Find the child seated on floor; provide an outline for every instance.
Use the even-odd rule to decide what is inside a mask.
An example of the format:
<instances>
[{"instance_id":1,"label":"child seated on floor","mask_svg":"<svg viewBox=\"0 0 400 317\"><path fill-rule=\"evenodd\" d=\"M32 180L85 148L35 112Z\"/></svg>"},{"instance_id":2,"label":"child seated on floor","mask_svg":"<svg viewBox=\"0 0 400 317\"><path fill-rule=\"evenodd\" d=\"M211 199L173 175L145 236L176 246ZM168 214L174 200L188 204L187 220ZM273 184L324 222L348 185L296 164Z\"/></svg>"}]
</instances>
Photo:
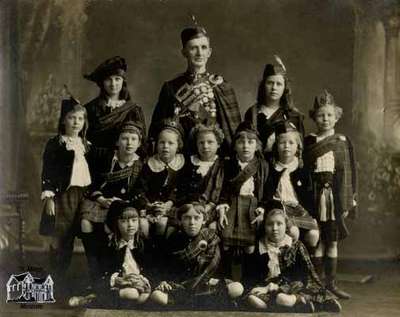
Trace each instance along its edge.
<instances>
[{"instance_id":1,"label":"child seated on floor","mask_svg":"<svg viewBox=\"0 0 400 317\"><path fill-rule=\"evenodd\" d=\"M262 233L252 260L252 270L253 276L252 283L248 286L252 287L247 297L248 304L256 309L281 310L286 310L292 312L309 312L320 311L341 312L341 306L332 293L324 288L315 271L307 251L301 241L294 241L290 236L286 234L287 223L288 219L284 210L277 206L265 214L264 222L261 227Z\"/></svg>"},{"instance_id":2,"label":"child seated on floor","mask_svg":"<svg viewBox=\"0 0 400 317\"><path fill-rule=\"evenodd\" d=\"M165 266L165 271L162 272L161 281L151 296L151 300L161 305L177 304L186 305L204 304L209 303L220 304L222 300L232 300L240 296L244 290L240 283L227 280L221 280L212 278L220 262L220 250L219 246L220 240L214 229L203 228L206 221L204 207L199 204L186 204L177 210L177 215L181 229L171 234L167 240L164 258Z\"/></svg>"},{"instance_id":3,"label":"child seated on floor","mask_svg":"<svg viewBox=\"0 0 400 317\"><path fill-rule=\"evenodd\" d=\"M141 274L145 262L144 241L139 228L139 215L136 209L131 206L126 201L118 200L111 204L110 209L107 215L106 223L112 232L109 245L103 252L101 256L101 263L102 277L95 286L95 294L79 297L72 297L69 302L70 306L79 306L87 304L96 299L96 304L112 307L119 307L128 303L140 304L144 303L148 298L151 292L151 287L148 279Z\"/></svg>"}]
</instances>

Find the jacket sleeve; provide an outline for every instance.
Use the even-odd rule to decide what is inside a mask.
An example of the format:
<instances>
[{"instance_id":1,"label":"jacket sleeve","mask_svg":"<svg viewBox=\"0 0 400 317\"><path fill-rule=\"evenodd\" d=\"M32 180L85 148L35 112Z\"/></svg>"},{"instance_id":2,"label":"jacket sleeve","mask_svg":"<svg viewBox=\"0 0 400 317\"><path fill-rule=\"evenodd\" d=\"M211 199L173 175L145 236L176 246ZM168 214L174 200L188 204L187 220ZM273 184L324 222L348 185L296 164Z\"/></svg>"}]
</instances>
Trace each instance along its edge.
<instances>
[{"instance_id":1,"label":"jacket sleeve","mask_svg":"<svg viewBox=\"0 0 400 317\"><path fill-rule=\"evenodd\" d=\"M163 84L160 92L158 101L155 107L152 115L151 124L150 123L148 138L149 142L152 142L156 140L159 125L162 120L169 117L173 116L174 112L175 97L174 96L171 88L167 82Z\"/></svg>"},{"instance_id":2,"label":"jacket sleeve","mask_svg":"<svg viewBox=\"0 0 400 317\"><path fill-rule=\"evenodd\" d=\"M42 192L48 191L56 194L59 190L56 176L58 171L57 166L57 142L56 138L52 138L46 144L42 159Z\"/></svg>"},{"instance_id":3,"label":"jacket sleeve","mask_svg":"<svg viewBox=\"0 0 400 317\"><path fill-rule=\"evenodd\" d=\"M144 164L144 165L133 188L132 193L132 201L135 207L139 209L139 210L146 209L146 205L150 202L146 195L149 189L148 177L149 175L149 168L147 164Z\"/></svg>"}]
</instances>

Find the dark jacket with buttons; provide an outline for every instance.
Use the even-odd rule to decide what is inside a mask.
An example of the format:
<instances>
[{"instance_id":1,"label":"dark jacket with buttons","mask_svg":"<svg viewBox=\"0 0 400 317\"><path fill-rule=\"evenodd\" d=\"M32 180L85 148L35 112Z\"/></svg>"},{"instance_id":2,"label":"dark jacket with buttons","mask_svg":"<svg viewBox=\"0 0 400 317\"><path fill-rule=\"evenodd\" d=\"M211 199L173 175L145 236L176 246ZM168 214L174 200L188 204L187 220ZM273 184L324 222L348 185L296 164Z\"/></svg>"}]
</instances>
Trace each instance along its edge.
<instances>
[{"instance_id":1,"label":"dark jacket with buttons","mask_svg":"<svg viewBox=\"0 0 400 317\"><path fill-rule=\"evenodd\" d=\"M311 180L307 171L303 168L298 168L290 174L291 183L295 192L300 205L303 206L306 210L311 211L312 203ZM273 198L277 190L278 184L284 170L278 171L274 168L273 163L270 163L269 173L265 187L265 192L264 197L267 209L269 204L274 200Z\"/></svg>"},{"instance_id":2,"label":"dark jacket with buttons","mask_svg":"<svg viewBox=\"0 0 400 317\"><path fill-rule=\"evenodd\" d=\"M56 195L66 191L70 183L74 159L75 155L73 150L67 150L66 145L59 134L49 140L46 145L43 156L42 177L42 191L53 191ZM86 143L86 152L85 157L87 161L89 161L90 149L90 145Z\"/></svg>"}]
</instances>

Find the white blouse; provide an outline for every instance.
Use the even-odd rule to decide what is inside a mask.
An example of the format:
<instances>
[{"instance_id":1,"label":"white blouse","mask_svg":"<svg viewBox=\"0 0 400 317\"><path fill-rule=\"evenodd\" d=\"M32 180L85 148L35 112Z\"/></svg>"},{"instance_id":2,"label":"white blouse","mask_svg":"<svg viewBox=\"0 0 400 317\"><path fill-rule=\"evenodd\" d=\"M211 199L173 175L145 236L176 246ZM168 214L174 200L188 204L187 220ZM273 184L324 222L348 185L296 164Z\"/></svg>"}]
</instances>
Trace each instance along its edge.
<instances>
[{"instance_id":1,"label":"white blouse","mask_svg":"<svg viewBox=\"0 0 400 317\"><path fill-rule=\"evenodd\" d=\"M85 157L85 148L82 141L81 137L75 137L75 138L62 135L62 139L66 144L66 149L70 151L70 150L74 150L74 159L71 177L69 187L74 186L85 187L91 184L91 179L88 164Z\"/></svg>"},{"instance_id":2,"label":"white blouse","mask_svg":"<svg viewBox=\"0 0 400 317\"><path fill-rule=\"evenodd\" d=\"M197 155L192 155L191 157L191 161L194 166L198 167L196 171L196 173L202 175L200 176L205 177L213 164L214 164L218 157L216 154L212 161L201 161Z\"/></svg>"},{"instance_id":3,"label":"white blouse","mask_svg":"<svg viewBox=\"0 0 400 317\"><path fill-rule=\"evenodd\" d=\"M298 158L296 156L293 161L288 164L284 164L279 161L275 163L274 168L278 171L283 171L279 180L276 192L274 196L275 199L280 200L287 203L287 202L294 203L296 206L299 202L297 196L290 178L290 174L298 168L299 164Z\"/></svg>"},{"instance_id":4,"label":"white blouse","mask_svg":"<svg viewBox=\"0 0 400 317\"><path fill-rule=\"evenodd\" d=\"M250 196L254 196L255 185L253 176L250 177L250 178L243 183L240 189L239 195ZM238 161L239 165L242 171L248 164L250 163L248 162L241 162L239 159Z\"/></svg>"}]
</instances>

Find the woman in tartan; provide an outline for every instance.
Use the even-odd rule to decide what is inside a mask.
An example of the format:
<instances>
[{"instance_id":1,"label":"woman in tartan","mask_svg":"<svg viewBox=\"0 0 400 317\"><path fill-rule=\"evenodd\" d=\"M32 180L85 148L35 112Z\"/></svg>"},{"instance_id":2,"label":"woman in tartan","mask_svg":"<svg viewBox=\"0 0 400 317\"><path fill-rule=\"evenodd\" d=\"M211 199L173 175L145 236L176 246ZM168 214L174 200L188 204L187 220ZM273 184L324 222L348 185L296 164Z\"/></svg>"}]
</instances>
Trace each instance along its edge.
<instances>
[{"instance_id":1,"label":"woman in tartan","mask_svg":"<svg viewBox=\"0 0 400 317\"><path fill-rule=\"evenodd\" d=\"M275 142L275 127L283 121L291 121L295 126L303 138L304 134L304 124L303 126L304 117L294 105L292 100L290 84L285 66L279 57L275 56L274 62L266 65L264 70L262 79L258 87L257 99L257 103L249 108L245 114L245 120L251 122L256 125L262 144L262 151L268 159L272 153L272 147Z\"/></svg>"},{"instance_id":2,"label":"woman in tartan","mask_svg":"<svg viewBox=\"0 0 400 317\"><path fill-rule=\"evenodd\" d=\"M118 138L119 132L124 122L129 121L139 122L143 127L143 131L146 131L145 119L142 108L131 100L131 97L127 88L126 74L128 66L124 58L116 56L106 60L102 63L91 73L83 76L86 79L96 83L100 90L99 96L89 102L85 105L88 115L89 126L87 138L94 146L104 148L113 149ZM144 141L139 152L140 156L145 156Z\"/></svg>"}]
</instances>

